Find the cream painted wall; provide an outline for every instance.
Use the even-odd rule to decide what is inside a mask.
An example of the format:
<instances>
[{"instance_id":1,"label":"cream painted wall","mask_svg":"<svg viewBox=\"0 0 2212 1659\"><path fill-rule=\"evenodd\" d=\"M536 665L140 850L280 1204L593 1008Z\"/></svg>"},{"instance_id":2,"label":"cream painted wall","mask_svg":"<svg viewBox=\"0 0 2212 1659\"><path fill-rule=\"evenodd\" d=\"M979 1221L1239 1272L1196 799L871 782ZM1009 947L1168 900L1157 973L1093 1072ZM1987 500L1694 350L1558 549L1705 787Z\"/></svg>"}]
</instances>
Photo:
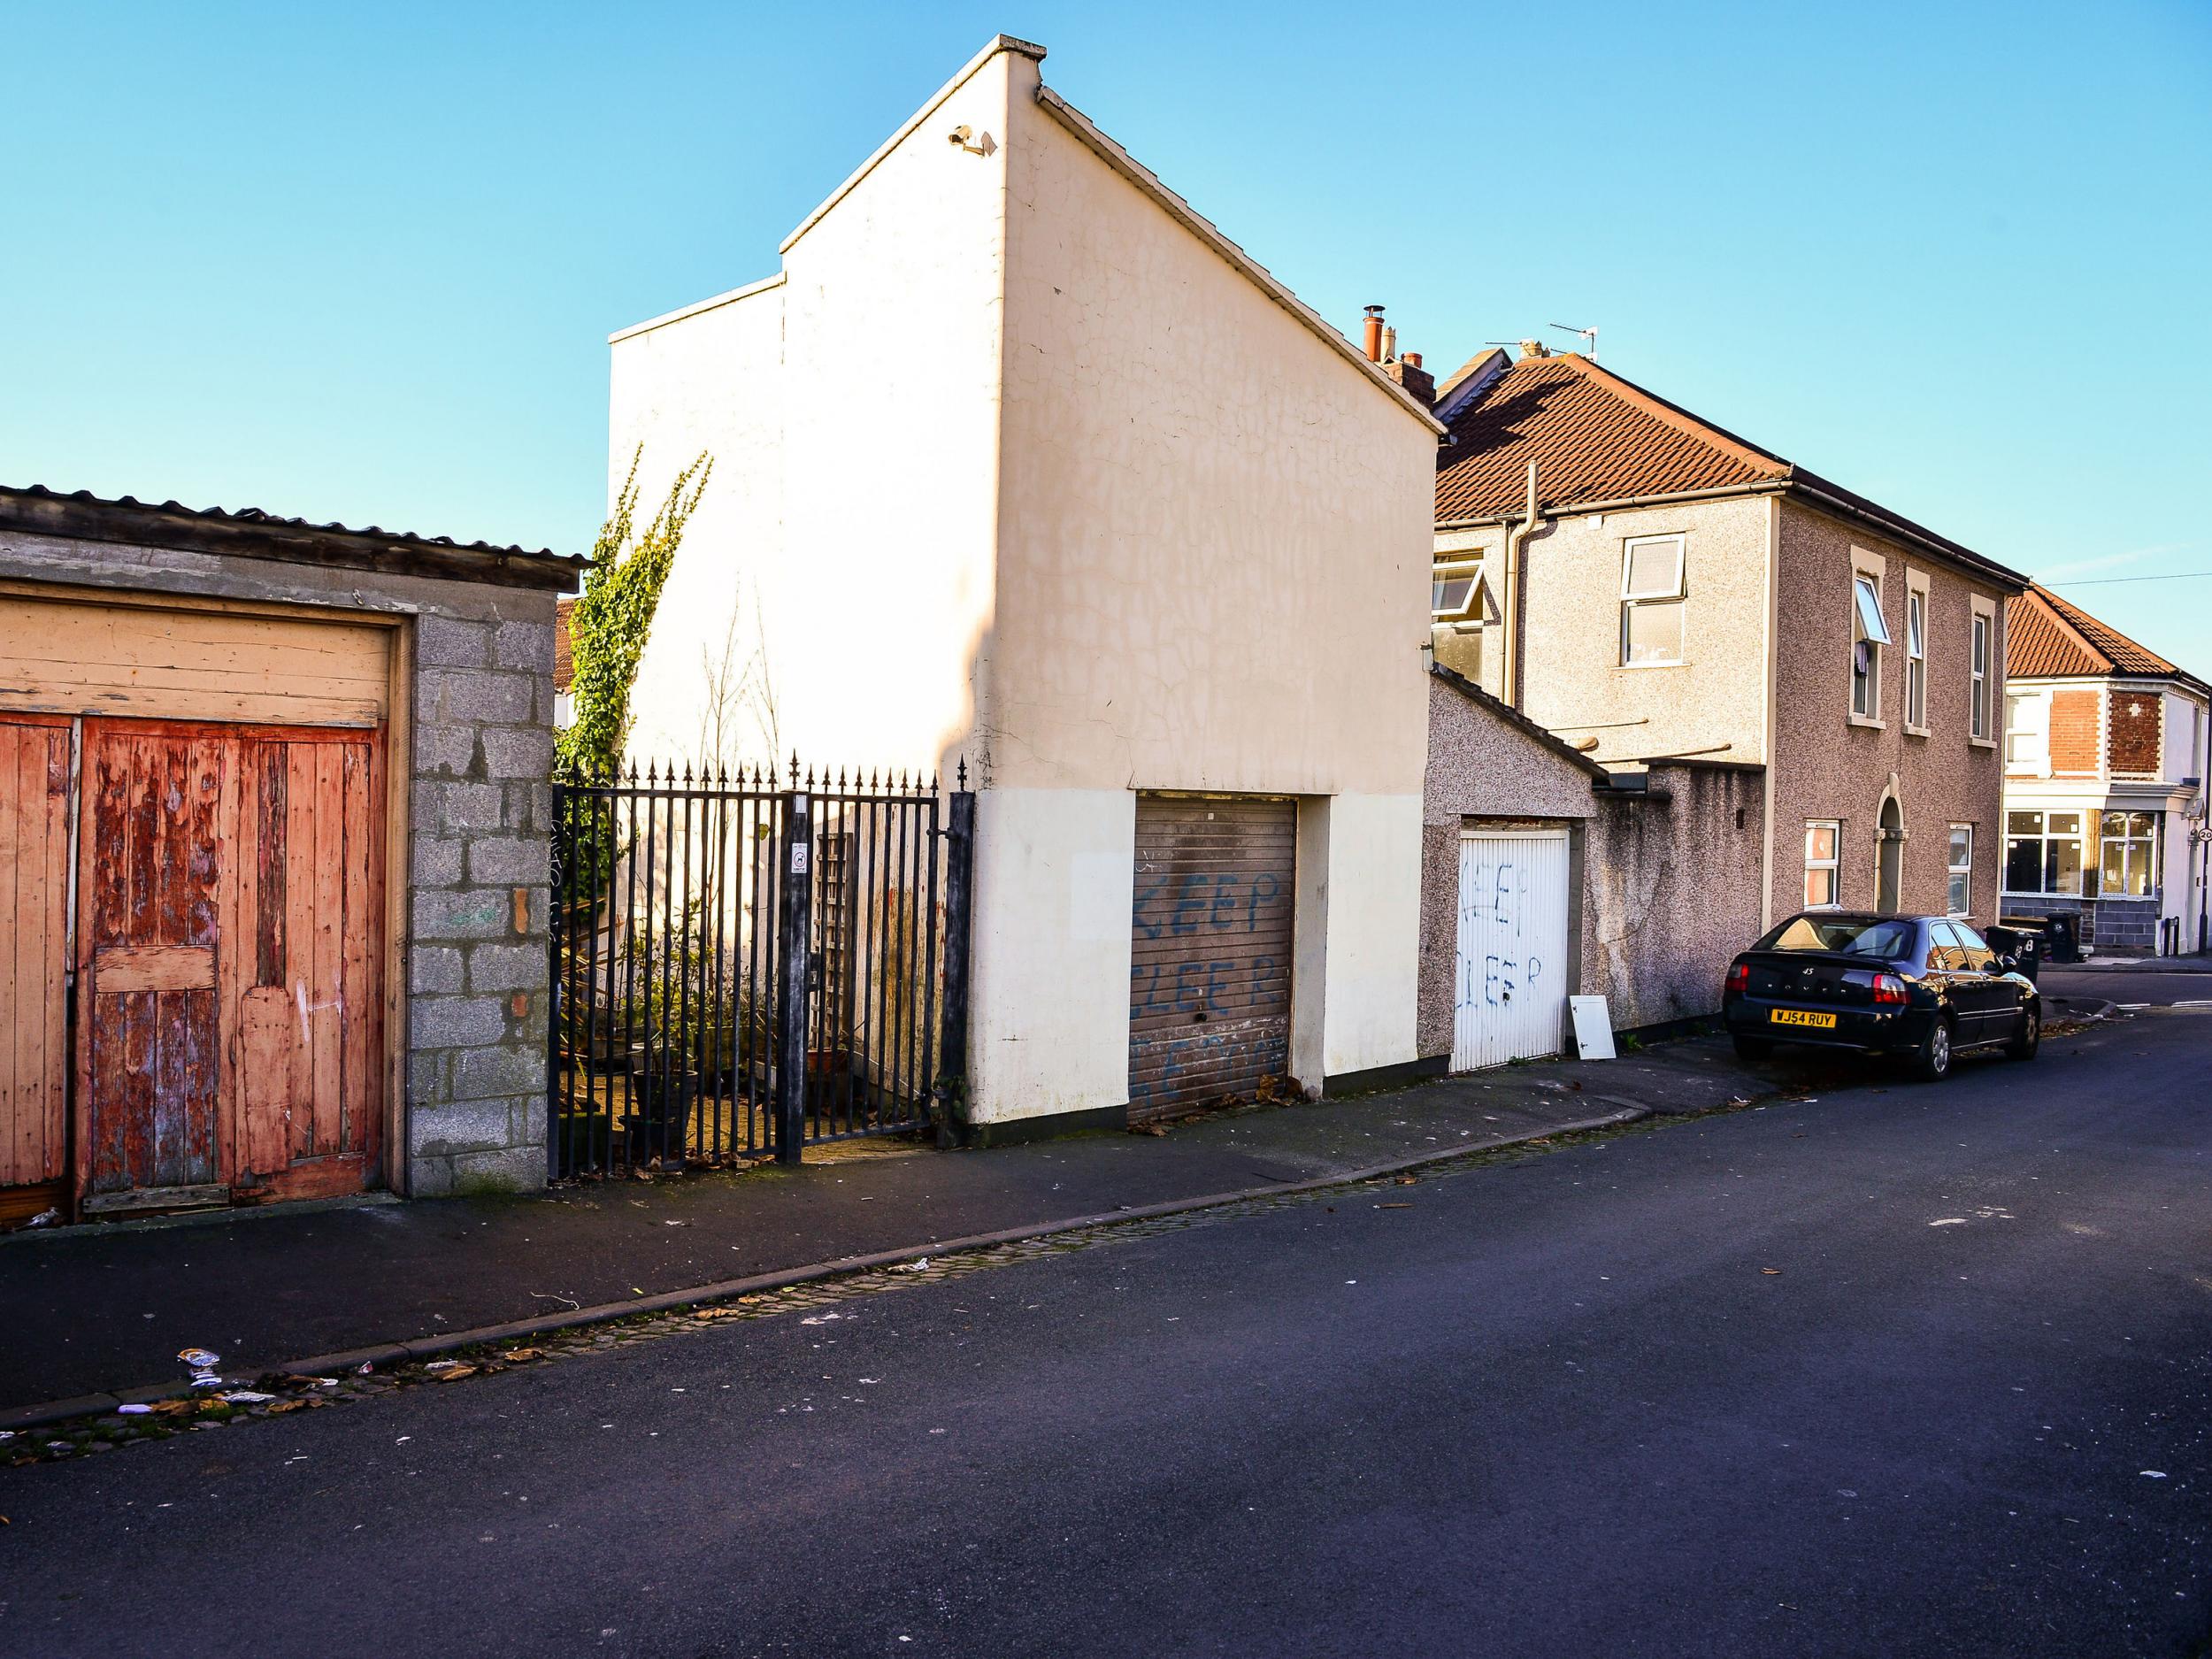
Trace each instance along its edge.
<instances>
[{"instance_id":1,"label":"cream painted wall","mask_svg":"<svg viewBox=\"0 0 2212 1659\"><path fill-rule=\"evenodd\" d=\"M1136 795L1130 791L996 787L979 792L970 1063L970 1118L981 1123L1116 1107L1127 1101Z\"/></svg>"},{"instance_id":2,"label":"cream painted wall","mask_svg":"<svg viewBox=\"0 0 2212 1659\"><path fill-rule=\"evenodd\" d=\"M767 744L749 710L728 710L718 745L711 699L703 693L710 670L733 651L741 664L758 648L758 586L779 568L782 531L781 379L782 290L772 280L710 309L695 310L675 321L617 338L611 351L609 501L611 507L640 448L641 530L663 499L672 474L703 451L715 457L715 470L672 572L633 693L632 755L640 758L718 759L726 764L767 758Z\"/></svg>"},{"instance_id":3,"label":"cream painted wall","mask_svg":"<svg viewBox=\"0 0 2212 1659\"><path fill-rule=\"evenodd\" d=\"M701 649L718 655L733 604L748 655L764 631L783 749L818 764L933 769L967 747L993 608L1005 161L1002 149L981 157L946 142L950 127L1003 132L1010 54L991 56L948 91L925 121L882 153L786 247L780 287L616 339L610 466L615 488L637 442L647 442L641 494L649 510L676 469L705 447L717 467L658 613L634 698L634 754L694 751L704 695Z\"/></svg>"},{"instance_id":4,"label":"cream painted wall","mask_svg":"<svg viewBox=\"0 0 2212 1659\"><path fill-rule=\"evenodd\" d=\"M1605 764L1729 746L1710 758L1763 763L1765 695L1761 663L1767 612L1767 506L1763 498L1746 497L1565 518L1539 529L1525 545L1523 709L1532 718L1571 741L1599 737L1593 757ZM1624 542L1632 537L1678 533L1686 534L1684 660L1680 665L1631 668L1621 665L1621 585ZM1502 602L1502 570L1490 578Z\"/></svg>"},{"instance_id":5,"label":"cream painted wall","mask_svg":"<svg viewBox=\"0 0 2212 1659\"><path fill-rule=\"evenodd\" d=\"M1409 795L1340 795L1329 801L1328 881L1323 1048L1324 1077L1337 1077L1410 1062L1417 1057L1422 797L1417 791Z\"/></svg>"},{"instance_id":6,"label":"cream painted wall","mask_svg":"<svg viewBox=\"0 0 2212 1659\"><path fill-rule=\"evenodd\" d=\"M1425 741L1428 565L1435 437L1394 396L1350 365L1027 96L1037 66L1018 65L1005 150L1009 170L1007 372L995 668L1020 693L997 710L987 741L994 779L1010 783L1418 795Z\"/></svg>"},{"instance_id":7,"label":"cream painted wall","mask_svg":"<svg viewBox=\"0 0 2212 1659\"><path fill-rule=\"evenodd\" d=\"M1006 136L1009 188L1006 375L994 673L1003 690L979 741L994 786L1202 789L1303 796L1302 851L1326 846L1325 920L1303 929L1294 993L1294 1066L1306 1081L1414 1060L1418 963L1420 792L1425 748L1427 595L1435 435L1394 396L1340 356L1034 101L1034 65L1016 64Z\"/></svg>"},{"instance_id":8,"label":"cream painted wall","mask_svg":"<svg viewBox=\"0 0 2212 1659\"><path fill-rule=\"evenodd\" d=\"M970 1112L980 1123L1120 1105L1125 1101L1135 790L1167 788L1299 795L1327 853L1317 929L1300 927L1297 1056L1334 1074L1415 1059L1415 1026L1432 429L1397 396L1332 346L1039 104L1036 60L1017 46L984 53L786 242L781 288L617 340L612 457L649 437L646 495L703 442L718 457L713 491L680 555L683 602L664 603L640 683L639 741L695 726L701 632L720 628L719 600L758 592L787 744L831 764L930 765L964 752L979 784ZM781 340L773 349L743 308L772 309ZM989 154L947 142L961 125Z\"/></svg>"}]
</instances>

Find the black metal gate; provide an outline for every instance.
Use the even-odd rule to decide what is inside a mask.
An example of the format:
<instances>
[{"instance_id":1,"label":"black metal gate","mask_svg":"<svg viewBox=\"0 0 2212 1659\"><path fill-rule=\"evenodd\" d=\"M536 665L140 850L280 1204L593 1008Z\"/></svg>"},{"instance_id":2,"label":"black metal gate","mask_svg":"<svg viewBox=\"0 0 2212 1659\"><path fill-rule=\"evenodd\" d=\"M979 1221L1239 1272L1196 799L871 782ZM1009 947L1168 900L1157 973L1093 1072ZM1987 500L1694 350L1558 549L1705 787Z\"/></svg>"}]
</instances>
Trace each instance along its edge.
<instances>
[{"instance_id":1,"label":"black metal gate","mask_svg":"<svg viewBox=\"0 0 2212 1659\"><path fill-rule=\"evenodd\" d=\"M972 847L972 795L956 790L946 802L933 780L800 773L793 767L702 777L656 765L611 780L559 779L553 787L552 1010L549 1025L549 1170L556 1178L726 1163L770 1156L795 1163L805 1143L951 1125L958 1106L964 1034L967 872Z\"/></svg>"}]
</instances>

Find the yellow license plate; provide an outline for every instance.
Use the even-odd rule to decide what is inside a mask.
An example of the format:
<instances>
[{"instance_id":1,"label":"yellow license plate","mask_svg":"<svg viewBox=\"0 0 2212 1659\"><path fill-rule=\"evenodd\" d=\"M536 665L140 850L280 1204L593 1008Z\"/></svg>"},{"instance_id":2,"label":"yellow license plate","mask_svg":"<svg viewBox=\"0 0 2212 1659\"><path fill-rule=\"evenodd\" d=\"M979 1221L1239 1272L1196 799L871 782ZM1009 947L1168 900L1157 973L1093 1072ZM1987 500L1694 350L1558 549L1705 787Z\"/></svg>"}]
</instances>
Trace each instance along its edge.
<instances>
[{"instance_id":1,"label":"yellow license plate","mask_svg":"<svg viewBox=\"0 0 2212 1659\"><path fill-rule=\"evenodd\" d=\"M1824 1029L1834 1029L1837 1024L1837 1017L1832 1013L1776 1009L1770 1011L1770 1023L1778 1025Z\"/></svg>"}]
</instances>

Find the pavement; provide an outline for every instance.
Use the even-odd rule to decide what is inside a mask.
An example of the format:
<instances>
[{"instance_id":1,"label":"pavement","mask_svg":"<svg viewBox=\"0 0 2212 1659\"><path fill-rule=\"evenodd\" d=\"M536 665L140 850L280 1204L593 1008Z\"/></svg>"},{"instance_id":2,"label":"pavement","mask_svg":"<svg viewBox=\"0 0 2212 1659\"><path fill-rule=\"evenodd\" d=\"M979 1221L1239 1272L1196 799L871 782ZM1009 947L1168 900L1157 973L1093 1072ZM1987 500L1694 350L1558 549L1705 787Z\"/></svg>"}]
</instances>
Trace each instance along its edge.
<instances>
[{"instance_id":1,"label":"pavement","mask_svg":"<svg viewBox=\"0 0 2212 1659\"><path fill-rule=\"evenodd\" d=\"M1976 1059L1933 1087L1863 1072L1750 1110L1662 1121L1418 1179L1244 1208L806 1313L701 1326L542 1363L0 1474L0 1651L67 1655L600 1652L613 1655L1510 1654L1516 1655L2179 1655L2202 1653L2212 1586L2211 1312L2202 1249L2212 1141L2200 1079L2212 1015L2155 1010L2054 1038L2032 1064Z\"/></svg>"},{"instance_id":2,"label":"pavement","mask_svg":"<svg viewBox=\"0 0 2212 1659\"><path fill-rule=\"evenodd\" d=\"M1236 1195L1517 1140L1625 1114L1695 1111L1818 1081L1839 1063L1814 1058L1746 1066L1717 1038L1658 1045L1616 1060L1518 1065L1385 1094L1213 1114L1163 1134L1094 1133L983 1151L941 1153L905 1142L864 1142L810 1154L806 1166L563 1187L541 1196L442 1200L295 1211L233 1212L182 1225L145 1224L14 1233L0 1240L0 1426L111 1406L107 1395L183 1386L180 1348L212 1349L234 1377L307 1360L414 1342L426 1354L493 1328L647 1305L713 1286L723 1295L759 1282L986 1236Z\"/></svg>"}]
</instances>

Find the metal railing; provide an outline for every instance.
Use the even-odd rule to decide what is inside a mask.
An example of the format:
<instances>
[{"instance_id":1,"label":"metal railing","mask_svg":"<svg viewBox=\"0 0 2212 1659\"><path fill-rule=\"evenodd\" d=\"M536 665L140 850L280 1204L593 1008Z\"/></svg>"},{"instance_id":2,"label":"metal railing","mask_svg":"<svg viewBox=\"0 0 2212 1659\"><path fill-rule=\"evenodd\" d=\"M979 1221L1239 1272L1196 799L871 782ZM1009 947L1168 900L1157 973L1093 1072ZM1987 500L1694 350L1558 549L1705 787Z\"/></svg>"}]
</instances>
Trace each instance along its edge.
<instances>
[{"instance_id":1,"label":"metal railing","mask_svg":"<svg viewBox=\"0 0 2212 1659\"><path fill-rule=\"evenodd\" d=\"M555 780L549 1079L549 1171L557 1179L776 1156L795 1163L803 1145L945 1124L958 1103L960 1065L941 1065L941 1033L949 995L964 1007L965 882L946 879L956 862L964 876L972 842L972 796L955 793L950 834L934 779L802 772L793 765L703 775L655 764L611 778ZM964 983L947 984L948 956ZM964 949L947 949L955 926Z\"/></svg>"}]
</instances>

